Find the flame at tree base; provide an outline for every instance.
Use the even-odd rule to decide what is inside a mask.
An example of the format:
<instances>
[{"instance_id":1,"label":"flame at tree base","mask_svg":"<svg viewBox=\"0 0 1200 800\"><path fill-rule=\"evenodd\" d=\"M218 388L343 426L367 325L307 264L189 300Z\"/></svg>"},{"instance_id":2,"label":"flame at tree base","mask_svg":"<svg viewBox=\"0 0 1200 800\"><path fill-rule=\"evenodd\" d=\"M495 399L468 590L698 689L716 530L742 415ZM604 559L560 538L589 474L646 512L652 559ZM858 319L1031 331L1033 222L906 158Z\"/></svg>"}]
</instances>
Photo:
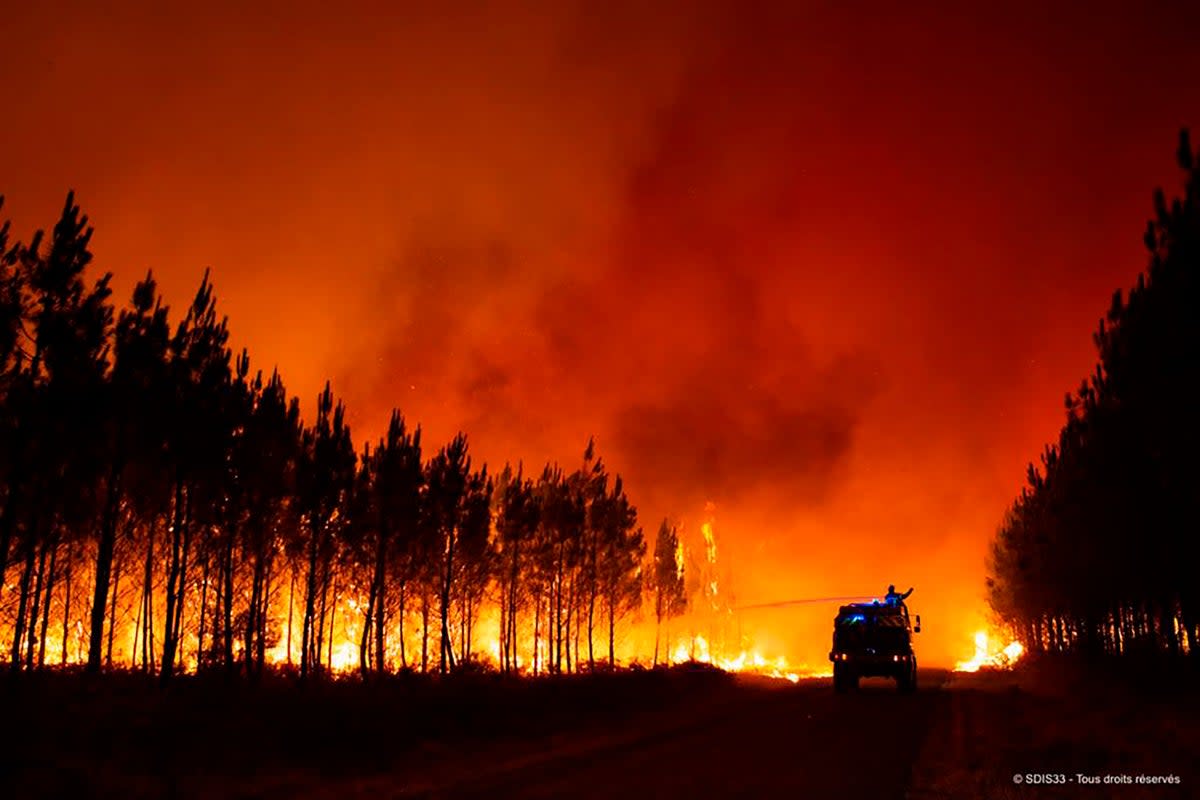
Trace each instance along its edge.
<instances>
[{"instance_id":1,"label":"flame at tree base","mask_svg":"<svg viewBox=\"0 0 1200 800\"><path fill-rule=\"evenodd\" d=\"M675 664L695 662L708 664L728 672L753 674L787 680L795 684L803 677L828 677L831 673L791 667L783 656L771 659L765 658L760 652L743 650L735 656L725 657L712 653L706 637L697 635L690 640L679 643L671 654L670 663Z\"/></svg>"},{"instance_id":2,"label":"flame at tree base","mask_svg":"<svg viewBox=\"0 0 1200 800\"><path fill-rule=\"evenodd\" d=\"M975 654L970 660L957 662L953 671L973 673L983 669L1011 669L1020 658L1024 651L1023 645L1017 641L1013 641L1001 649L992 650L988 634L984 631L978 631L975 635Z\"/></svg>"}]
</instances>

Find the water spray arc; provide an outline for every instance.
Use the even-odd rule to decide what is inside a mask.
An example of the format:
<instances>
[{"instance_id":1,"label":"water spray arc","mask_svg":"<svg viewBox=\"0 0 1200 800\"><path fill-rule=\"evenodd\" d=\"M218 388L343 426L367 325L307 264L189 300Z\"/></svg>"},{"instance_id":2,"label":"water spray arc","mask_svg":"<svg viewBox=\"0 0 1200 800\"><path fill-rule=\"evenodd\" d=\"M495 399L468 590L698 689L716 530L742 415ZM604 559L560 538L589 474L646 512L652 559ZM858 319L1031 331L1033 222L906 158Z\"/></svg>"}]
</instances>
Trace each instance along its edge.
<instances>
[{"instance_id":1,"label":"water spray arc","mask_svg":"<svg viewBox=\"0 0 1200 800\"><path fill-rule=\"evenodd\" d=\"M765 603L750 604L736 607L732 610L739 611L777 608L798 605L835 603L870 602L879 599L872 596L847 596L795 599Z\"/></svg>"}]
</instances>

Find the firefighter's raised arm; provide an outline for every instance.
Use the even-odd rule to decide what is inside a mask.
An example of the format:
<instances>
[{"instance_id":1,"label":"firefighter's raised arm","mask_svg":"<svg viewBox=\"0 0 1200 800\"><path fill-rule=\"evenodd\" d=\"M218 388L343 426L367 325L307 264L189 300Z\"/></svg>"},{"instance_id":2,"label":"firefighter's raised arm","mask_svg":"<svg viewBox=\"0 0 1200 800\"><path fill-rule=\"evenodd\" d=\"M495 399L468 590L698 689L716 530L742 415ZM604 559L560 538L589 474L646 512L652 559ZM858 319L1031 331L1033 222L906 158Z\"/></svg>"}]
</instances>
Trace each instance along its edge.
<instances>
[{"instance_id":1,"label":"firefighter's raised arm","mask_svg":"<svg viewBox=\"0 0 1200 800\"><path fill-rule=\"evenodd\" d=\"M914 590L912 586L908 591L900 595L899 596L901 601L905 599L912 594Z\"/></svg>"}]
</instances>

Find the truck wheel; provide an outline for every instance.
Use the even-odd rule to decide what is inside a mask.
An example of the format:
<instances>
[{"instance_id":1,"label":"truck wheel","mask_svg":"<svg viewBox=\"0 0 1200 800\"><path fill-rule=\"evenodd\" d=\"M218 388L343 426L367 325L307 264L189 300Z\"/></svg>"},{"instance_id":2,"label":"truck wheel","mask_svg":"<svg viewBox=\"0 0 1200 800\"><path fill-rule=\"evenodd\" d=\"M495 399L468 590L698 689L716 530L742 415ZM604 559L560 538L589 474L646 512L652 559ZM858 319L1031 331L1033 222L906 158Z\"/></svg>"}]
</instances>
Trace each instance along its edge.
<instances>
[{"instance_id":1,"label":"truck wheel","mask_svg":"<svg viewBox=\"0 0 1200 800\"><path fill-rule=\"evenodd\" d=\"M851 677L843 666L839 665L834 665L833 684L835 692L840 693L846 693L851 687ZM855 679L854 684L858 683Z\"/></svg>"},{"instance_id":2,"label":"truck wheel","mask_svg":"<svg viewBox=\"0 0 1200 800\"><path fill-rule=\"evenodd\" d=\"M897 688L901 693L909 693L915 691L916 687L916 668L914 664L909 670L902 674L896 676Z\"/></svg>"}]
</instances>

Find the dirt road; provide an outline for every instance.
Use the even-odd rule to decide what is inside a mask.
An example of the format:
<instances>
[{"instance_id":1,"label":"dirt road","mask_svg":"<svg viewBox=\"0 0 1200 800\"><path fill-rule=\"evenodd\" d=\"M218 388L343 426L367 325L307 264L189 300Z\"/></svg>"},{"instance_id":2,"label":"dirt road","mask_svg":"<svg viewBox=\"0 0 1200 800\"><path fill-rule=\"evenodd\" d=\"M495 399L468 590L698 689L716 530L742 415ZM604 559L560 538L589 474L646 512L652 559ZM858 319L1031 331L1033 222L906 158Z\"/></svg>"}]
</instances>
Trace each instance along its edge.
<instances>
[{"instance_id":1,"label":"dirt road","mask_svg":"<svg viewBox=\"0 0 1200 800\"><path fill-rule=\"evenodd\" d=\"M865 681L859 693L836 695L827 679L792 684L686 668L536 679L399 677L376 683L342 682L297 686L283 681L256 686L196 680L162 691L157 682L115 675L96 683L70 675L47 675L12 683L0 699L23 733L0 749L0 794L13 797L234 798L604 798L802 798L806 800L884 800L1144 798L1200 796L1200 686L1193 674L1142 676L1101 675L1092 667L1053 666L971 677L924 671L916 694L899 694L889 681ZM1030 785L1029 775L1064 775L1062 784ZM1094 784L1078 776L1101 781L1114 775L1130 778L1128 785ZM1144 779L1174 780L1149 786Z\"/></svg>"},{"instance_id":2,"label":"dirt road","mask_svg":"<svg viewBox=\"0 0 1200 800\"><path fill-rule=\"evenodd\" d=\"M744 683L731 693L695 702L684 715L676 710L669 719L630 718L624 730L532 746L503 759L475 758L434 780L409 782L399 796L434 798L767 798L947 800L951 798L1144 798L1200 796L1200 705L1194 692L1131 693L1106 685L1087 686L1075 680L1048 689L1037 676L987 675L967 676L927 671L916 694L899 694L890 681L865 681L859 693L836 695L827 681L765 686ZM1177 780L1169 785L1082 785L1080 773L1100 782L1106 776ZM1022 785L1013 780L1018 775L1062 775L1063 785ZM387 782L368 785L364 797L388 793Z\"/></svg>"},{"instance_id":3,"label":"dirt road","mask_svg":"<svg viewBox=\"0 0 1200 800\"><path fill-rule=\"evenodd\" d=\"M949 701L943 688L944 674L924 675L924 688L914 694L899 694L891 682L864 681L861 692L835 696L826 680L798 685L746 686L736 696L697 703L686 718L649 724L631 719L631 730L613 733L582 745L573 743L517 755L505 763L464 765L464 773L433 783L410 785L403 796L460 798L477 797L563 798L686 797L904 798L912 768L928 729ZM383 787L362 787L367 795Z\"/></svg>"}]
</instances>

